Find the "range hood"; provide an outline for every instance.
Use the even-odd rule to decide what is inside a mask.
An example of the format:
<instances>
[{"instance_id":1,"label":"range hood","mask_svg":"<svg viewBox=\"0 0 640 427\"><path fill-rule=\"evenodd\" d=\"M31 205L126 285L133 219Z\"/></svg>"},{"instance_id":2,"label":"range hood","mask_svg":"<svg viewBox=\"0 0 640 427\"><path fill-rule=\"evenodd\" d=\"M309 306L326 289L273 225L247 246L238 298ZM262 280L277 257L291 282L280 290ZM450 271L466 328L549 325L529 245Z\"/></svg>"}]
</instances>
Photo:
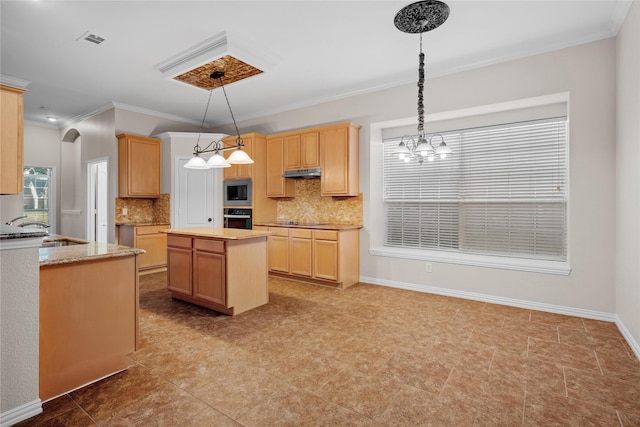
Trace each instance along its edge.
<instances>
[{"instance_id":1,"label":"range hood","mask_svg":"<svg viewBox=\"0 0 640 427\"><path fill-rule=\"evenodd\" d=\"M285 171L282 176L284 178L316 178L321 177L321 168L316 168L312 169L289 170Z\"/></svg>"}]
</instances>

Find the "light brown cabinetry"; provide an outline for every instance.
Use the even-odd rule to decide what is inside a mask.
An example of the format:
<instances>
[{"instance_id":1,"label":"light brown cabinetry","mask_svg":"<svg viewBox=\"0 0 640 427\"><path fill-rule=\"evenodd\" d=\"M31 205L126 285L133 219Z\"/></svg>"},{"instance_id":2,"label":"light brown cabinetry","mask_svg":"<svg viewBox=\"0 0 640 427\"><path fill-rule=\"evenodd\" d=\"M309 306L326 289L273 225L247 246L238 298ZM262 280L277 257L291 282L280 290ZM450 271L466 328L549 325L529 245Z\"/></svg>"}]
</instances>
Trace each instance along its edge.
<instances>
[{"instance_id":1,"label":"light brown cabinetry","mask_svg":"<svg viewBox=\"0 0 640 427\"><path fill-rule=\"evenodd\" d=\"M320 162L322 170L321 181L321 195L326 196L359 196L359 126L349 123L344 123L327 127L320 130Z\"/></svg>"},{"instance_id":2,"label":"light brown cabinetry","mask_svg":"<svg viewBox=\"0 0 640 427\"><path fill-rule=\"evenodd\" d=\"M168 289L175 298L230 315L235 315L267 303L268 299L267 264L267 236L247 239L231 240L194 237L169 233L167 243L167 267ZM249 268L247 262L252 263Z\"/></svg>"},{"instance_id":3,"label":"light brown cabinetry","mask_svg":"<svg viewBox=\"0 0 640 427\"><path fill-rule=\"evenodd\" d=\"M118 144L119 197L144 198L158 198L160 194L161 170L161 140L154 138L128 134L117 135Z\"/></svg>"},{"instance_id":4,"label":"light brown cabinetry","mask_svg":"<svg viewBox=\"0 0 640 427\"><path fill-rule=\"evenodd\" d=\"M226 180L241 179L253 179L253 166L257 159L254 158L254 137L251 135L242 135L244 146L243 150L254 160L254 164L235 164L223 169L224 179ZM227 144L236 145L237 136L232 136L222 139ZM227 159L234 150L229 150L225 156Z\"/></svg>"},{"instance_id":5,"label":"light brown cabinetry","mask_svg":"<svg viewBox=\"0 0 640 427\"><path fill-rule=\"evenodd\" d=\"M226 282L225 265L225 251L224 242L204 239L193 239L193 297L197 299L217 304L224 305L226 302L225 280Z\"/></svg>"},{"instance_id":6,"label":"light brown cabinetry","mask_svg":"<svg viewBox=\"0 0 640 427\"><path fill-rule=\"evenodd\" d=\"M320 167L319 146L319 133L316 131L284 136L284 170L290 170L307 169Z\"/></svg>"},{"instance_id":7,"label":"light brown cabinetry","mask_svg":"<svg viewBox=\"0 0 640 427\"><path fill-rule=\"evenodd\" d=\"M289 273L289 229L277 227L269 227L269 231L276 233L268 237L268 246L269 250L268 255L268 265L269 271L275 271L285 273Z\"/></svg>"},{"instance_id":8,"label":"light brown cabinetry","mask_svg":"<svg viewBox=\"0 0 640 427\"><path fill-rule=\"evenodd\" d=\"M335 287L345 288L359 282L359 229L326 230L318 229L309 229L294 227L269 227L268 230L277 234L269 236L269 272L272 274Z\"/></svg>"},{"instance_id":9,"label":"light brown cabinetry","mask_svg":"<svg viewBox=\"0 0 640 427\"><path fill-rule=\"evenodd\" d=\"M133 247L145 250L145 253L138 256L138 271L147 273L160 271L166 269L167 259L167 237L165 233L161 233L160 230L167 229L169 224L163 224L161 225L142 226L124 225L118 225L118 241L120 245Z\"/></svg>"},{"instance_id":10,"label":"light brown cabinetry","mask_svg":"<svg viewBox=\"0 0 640 427\"><path fill-rule=\"evenodd\" d=\"M266 181L266 197L291 197L295 196L295 181L283 178L282 175L284 172L284 137L280 136L269 136L266 142L267 146L266 155L267 166Z\"/></svg>"},{"instance_id":11,"label":"light brown cabinetry","mask_svg":"<svg viewBox=\"0 0 640 427\"><path fill-rule=\"evenodd\" d=\"M17 194L23 192L23 96L24 90L3 85L0 85L0 113L1 117L0 136L0 194Z\"/></svg>"},{"instance_id":12,"label":"light brown cabinetry","mask_svg":"<svg viewBox=\"0 0 640 427\"><path fill-rule=\"evenodd\" d=\"M312 230L298 229L292 228L290 231L290 240L289 238L290 251L289 255L290 261L290 272L295 275L311 277L313 276L312 242Z\"/></svg>"}]
</instances>

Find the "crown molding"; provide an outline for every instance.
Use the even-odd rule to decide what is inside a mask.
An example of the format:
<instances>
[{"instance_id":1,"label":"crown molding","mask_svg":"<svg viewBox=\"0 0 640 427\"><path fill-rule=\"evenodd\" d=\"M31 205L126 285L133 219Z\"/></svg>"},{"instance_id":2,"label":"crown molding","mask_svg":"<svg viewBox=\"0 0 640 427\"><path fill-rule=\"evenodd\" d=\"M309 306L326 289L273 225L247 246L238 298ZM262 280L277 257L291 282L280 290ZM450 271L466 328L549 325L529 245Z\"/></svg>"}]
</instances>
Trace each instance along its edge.
<instances>
[{"instance_id":1,"label":"crown molding","mask_svg":"<svg viewBox=\"0 0 640 427\"><path fill-rule=\"evenodd\" d=\"M15 87L21 89L25 89L26 91L27 86L32 83L31 82L17 78L6 75L0 74L0 83L4 85Z\"/></svg>"}]
</instances>

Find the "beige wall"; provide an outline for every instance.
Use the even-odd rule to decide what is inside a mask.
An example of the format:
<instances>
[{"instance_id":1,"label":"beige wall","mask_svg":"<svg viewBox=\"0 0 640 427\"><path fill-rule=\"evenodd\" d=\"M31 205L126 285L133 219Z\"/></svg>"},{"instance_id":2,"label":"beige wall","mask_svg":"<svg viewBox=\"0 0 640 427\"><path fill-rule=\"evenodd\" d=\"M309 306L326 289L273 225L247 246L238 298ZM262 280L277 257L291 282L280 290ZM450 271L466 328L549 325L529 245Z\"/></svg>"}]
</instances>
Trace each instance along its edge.
<instances>
[{"instance_id":1,"label":"beige wall","mask_svg":"<svg viewBox=\"0 0 640 427\"><path fill-rule=\"evenodd\" d=\"M617 109L616 204L616 312L620 323L627 329L622 331L634 337L636 342L640 342L640 185L640 2L634 0L617 38ZM636 353L640 358L640 348L636 348Z\"/></svg>"},{"instance_id":2,"label":"beige wall","mask_svg":"<svg viewBox=\"0 0 640 427\"><path fill-rule=\"evenodd\" d=\"M360 148L361 191L364 197L364 228L361 233L361 276L364 280L421 290L436 291L509 303L521 303L544 309L557 310L613 320L615 309L614 269L615 229L615 38L427 80L425 88L426 113L438 113L564 92L570 92L570 112L571 158L570 183L569 246L572 271L569 276L550 275L439 263L433 263L433 273L426 274L424 261L371 256L369 252L372 233L380 233L384 228L384 221L372 214L381 210L380 200L381 182L379 173L371 174L370 129L372 123L416 116L417 90L413 84L239 123L241 132L277 132L314 125L350 120L362 125Z\"/></svg>"}]
</instances>

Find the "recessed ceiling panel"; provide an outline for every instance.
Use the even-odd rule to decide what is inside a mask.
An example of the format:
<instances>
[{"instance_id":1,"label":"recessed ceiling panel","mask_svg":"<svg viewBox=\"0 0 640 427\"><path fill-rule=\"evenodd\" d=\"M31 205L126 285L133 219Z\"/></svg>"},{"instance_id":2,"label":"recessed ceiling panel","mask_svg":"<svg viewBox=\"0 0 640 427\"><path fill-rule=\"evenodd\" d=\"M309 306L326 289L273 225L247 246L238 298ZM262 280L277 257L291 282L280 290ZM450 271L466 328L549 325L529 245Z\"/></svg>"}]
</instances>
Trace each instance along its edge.
<instances>
[{"instance_id":1,"label":"recessed ceiling panel","mask_svg":"<svg viewBox=\"0 0 640 427\"><path fill-rule=\"evenodd\" d=\"M223 71L222 83L226 85L232 83L257 75L263 72L263 71L230 55L225 56L174 77L175 80L195 86L202 89L209 90L216 88L220 86L220 80L209 77L214 71Z\"/></svg>"}]
</instances>

